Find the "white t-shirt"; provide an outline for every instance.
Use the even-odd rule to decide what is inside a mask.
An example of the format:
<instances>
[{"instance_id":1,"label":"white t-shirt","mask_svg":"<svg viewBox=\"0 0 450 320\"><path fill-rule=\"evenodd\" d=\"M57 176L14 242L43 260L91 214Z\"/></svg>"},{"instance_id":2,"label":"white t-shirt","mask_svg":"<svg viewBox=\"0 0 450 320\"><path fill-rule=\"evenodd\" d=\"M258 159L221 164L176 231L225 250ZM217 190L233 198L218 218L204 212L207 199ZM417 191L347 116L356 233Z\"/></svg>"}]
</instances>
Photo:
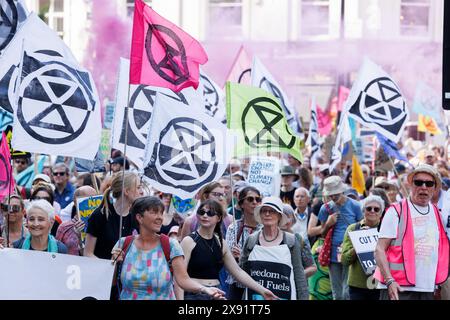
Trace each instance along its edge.
<instances>
[{"instance_id":1,"label":"white t-shirt","mask_svg":"<svg viewBox=\"0 0 450 320\"><path fill-rule=\"evenodd\" d=\"M447 236L450 240L450 190L446 191L441 191L440 198L439 197L438 207L440 211L442 221L445 231L446 229Z\"/></svg>"},{"instance_id":2,"label":"white t-shirt","mask_svg":"<svg viewBox=\"0 0 450 320\"><path fill-rule=\"evenodd\" d=\"M413 287L402 287L405 291L428 292L433 292L435 287L435 282L438 260L439 231L433 207L430 203L427 207L415 206L408 200L408 207L409 205L412 220L414 239L415 262L416 272L416 285ZM397 238L397 231L399 220L397 212L392 206L386 213L380 227L379 238L385 238L392 239ZM385 289L386 287L380 283L378 286L379 289Z\"/></svg>"}]
</instances>

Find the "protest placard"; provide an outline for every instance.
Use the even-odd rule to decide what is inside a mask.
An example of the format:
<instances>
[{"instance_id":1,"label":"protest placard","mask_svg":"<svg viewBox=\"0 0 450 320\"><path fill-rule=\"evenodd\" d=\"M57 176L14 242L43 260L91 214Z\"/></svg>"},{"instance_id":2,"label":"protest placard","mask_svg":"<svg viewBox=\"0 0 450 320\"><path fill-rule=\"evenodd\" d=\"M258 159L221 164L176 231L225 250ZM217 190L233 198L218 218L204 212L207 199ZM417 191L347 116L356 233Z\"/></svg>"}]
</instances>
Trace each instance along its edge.
<instances>
[{"instance_id":1,"label":"protest placard","mask_svg":"<svg viewBox=\"0 0 450 320\"><path fill-rule=\"evenodd\" d=\"M256 188L260 191L262 196L278 196L280 192L280 164L278 158L272 157L253 156L251 159L248 174L248 183L252 186Z\"/></svg>"},{"instance_id":2,"label":"protest placard","mask_svg":"<svg viewBox=\"0 0 450 320\"><path fill-rule=\"evenodd\" d=\"M351 240L356 253L362 267L366 275L370 275L374 272L376 265L374 254L378 238L378 233L377 228L372 228L368 229L363 229L355 231L349 232L349 236Z\"/></svg>"},{"instance_id":3,"label":"protest placard","mask_svg":"<svg viewBox=\"0 0 450 320\"><path fill-rule=\"evenodd\" d=\"M98 196L83 197L77 198L77 212L80 220L84 222L85 223L85 227L81 234L81 238L84 243L88 222L88 220L93 211L100 205L103 199L103 195L96 195Z\"/></svg>"}]
</instances>

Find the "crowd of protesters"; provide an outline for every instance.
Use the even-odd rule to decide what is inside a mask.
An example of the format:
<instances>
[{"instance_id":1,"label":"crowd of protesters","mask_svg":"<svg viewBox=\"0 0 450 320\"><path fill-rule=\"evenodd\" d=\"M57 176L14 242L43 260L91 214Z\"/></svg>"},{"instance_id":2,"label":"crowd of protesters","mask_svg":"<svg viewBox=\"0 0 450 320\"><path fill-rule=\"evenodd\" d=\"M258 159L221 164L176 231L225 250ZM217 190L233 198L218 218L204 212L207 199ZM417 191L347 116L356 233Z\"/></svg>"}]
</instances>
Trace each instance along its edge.
<instances>
[{"instance_id":1,"label":"crowd of protesters","mask_svg":"<svg viewBox=\"0 0 450 320\"><path fill-rule=\"evenodd\" d=\"M260 190L247 183L248 161L233 159L223 177L204 186L196 195L197 204L188 215L175 211L171 204L173 195L158 191L141 179L131 163L118 152L106 165L106 173L78 174L69 158L46 166L43 172L34 176L31 188L18 187L1 203L1 246L75 255L112 260L116 268L110 299L138 300L149 299L183 299L188 300L221 299L237 300L254 299L329 300L450 299L449 266L450 190L450 169L439 152L428 149L414 166L399 164L384 170L365 164L361 166L365 181L365 190L361 195L353 188L351 166L344 161L330 173L329 165L320 159L317 168L312 169L307 158L302 163L290 156L277 155L281 161L280 194L263 197ZM368 274L362 267L349 233L377 228L378 240L374 253L376 266ZM287 266L288 289L285 296L280 286L270 286L258 277L262 268L268 272L277 262ZM104 199L85 224L77 214L77 200L81 197L101 195ZM28 157L14 159L15 175L33 164ZM86 230L86 239L81 238L82 230ZM324 252L329 249L329 258Z\"/></svg>"}]
</instances>

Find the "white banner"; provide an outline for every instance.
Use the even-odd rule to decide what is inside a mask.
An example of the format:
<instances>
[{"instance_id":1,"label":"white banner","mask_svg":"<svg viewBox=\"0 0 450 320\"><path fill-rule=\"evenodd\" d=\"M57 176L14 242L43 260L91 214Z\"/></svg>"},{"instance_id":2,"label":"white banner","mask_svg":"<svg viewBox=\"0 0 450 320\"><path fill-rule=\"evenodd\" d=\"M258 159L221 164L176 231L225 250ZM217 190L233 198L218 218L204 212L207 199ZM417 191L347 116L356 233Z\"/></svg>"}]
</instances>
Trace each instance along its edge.
<instances>
[{"instance_id":1,"label":"white banner","mask_svg":"<svg viewBox=\"0 0 450 320\"><path fill-rule=\"evenodd\" d=\"M114 268L110 260L92 258L28 250L6 248L0 251L0 300L80 300L86 298L93 298L99 300L109 300Z\"/></svg>"},{"instance_id":2,"label":"white banner","mask_svg":"<svg viewBox=\"0 0 450 320\"><path fill-rule=\"evenodd\" d=\"M280 162L278 158L272 157L261 157L255 156L251 158L248 174L248 183L252 186L258 189L263 197L270 196L278 196L280 192Z\"/></svg>"}]
</instances>

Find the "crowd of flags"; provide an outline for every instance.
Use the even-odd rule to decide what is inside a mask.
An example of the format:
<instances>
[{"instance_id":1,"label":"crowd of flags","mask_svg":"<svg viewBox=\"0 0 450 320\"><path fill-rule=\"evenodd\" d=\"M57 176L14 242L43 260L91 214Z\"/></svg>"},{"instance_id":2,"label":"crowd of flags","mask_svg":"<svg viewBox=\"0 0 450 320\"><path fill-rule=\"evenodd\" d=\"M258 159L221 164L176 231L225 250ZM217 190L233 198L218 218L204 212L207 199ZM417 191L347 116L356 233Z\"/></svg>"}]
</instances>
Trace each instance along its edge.
<instances>
[{"instance_id":1,"label":"crowd of flags","mask_svg":"<svg viewBox=\"0 0 450 320\"><path fill-rule=\"evenodd\" d=\"M304 132L294 105L280 84L256 55L253 60L242 45L228 75L224 90L199 67L208 61L207 54L199 42L184 31L158 14L141 0L135 0L130 60L121 58L118 76L111 146L124 152L156 189L185 198L192 197L203 185L220 177L224 172L232 156L245 156L270 152L286 152L303 162ZM0 130L13 127L12 148L40 154L69 156L77 158L79 167L91 170L104 160L100 155L99 147L102 131L99 97L91 74L79 65L72 53L56 33L52 30L34 13L27 13L19 23L18 31L3 51L0 60ZM409 119L409 110L399 87L387 72L366 57L351 89L341 86L325 111L318 105L314 96L310 97L311 119L307 144L311 150L310 164L314 168L318 166L318 157L322 156L323 138L336 129L336 139L331 151L330 169L334 169L351 147L355 149L356 131L364 127L376 131L376 136L389 156L404 161L408 161L396 146ZM433 134L448 133L437 94L423 83L419 83L413 109L419 116L420 128ZM358 159L353 155L352 163L358 192L362 192L362 174ZM17 185L27 185L35 169L16 177ZM2 136L2 154L8 150L5 135ZM37 158L39 173L47 156Z\"/></svg>"}]
</instances>

